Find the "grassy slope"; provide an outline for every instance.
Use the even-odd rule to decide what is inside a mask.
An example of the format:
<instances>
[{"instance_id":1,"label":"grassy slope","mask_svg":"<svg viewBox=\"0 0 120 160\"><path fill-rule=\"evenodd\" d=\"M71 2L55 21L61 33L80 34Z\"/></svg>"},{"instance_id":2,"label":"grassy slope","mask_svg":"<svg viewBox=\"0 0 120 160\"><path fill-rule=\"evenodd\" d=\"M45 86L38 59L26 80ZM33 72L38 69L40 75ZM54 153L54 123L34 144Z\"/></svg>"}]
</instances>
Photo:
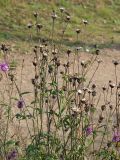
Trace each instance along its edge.
<instances>
[{"instance_id":1,"label":"grassy slope","mask_svg":"<svg viewBox=\"0 0 120 160\"><path fill-rule=\"evenodd\" d=\"M39 23L42 23L44 27L43 28L41 34L42 38L43 37L49 38L49 34L51 29L52 22L50 17L52 9L56 10L56 11L59 16L59 7L64 6L71 15L71 21L65 34L65 39L63 42L64 45L69 47L78 44L85 43L89 45L97 43L98 44L103 44L103 46L109 46L113 38L114 40L114 44L120 44L120 13L119 15L120 7L120 0L85 0L81 3L82 0L50 0L52 1L46 0L39 0L39 2L30 0L0 0L0 42L6 42L15 43L18 48L25 50L25 46L27 46L28 40L30 34L26 26L29 21L34 22L33 12L36 11L39 13ZM56 24L55 38L56 36L56 43L59 43L60 28L60 24L57 20ZM78 43L76 40L76 36L75 32L76 28L80 28L82 31ZM81 23L82 19L86 19L89 21L89 25L86 27ZM31 31L34 41L36 40L36 36L35 31Z\"/></svg>"}]
</instances>

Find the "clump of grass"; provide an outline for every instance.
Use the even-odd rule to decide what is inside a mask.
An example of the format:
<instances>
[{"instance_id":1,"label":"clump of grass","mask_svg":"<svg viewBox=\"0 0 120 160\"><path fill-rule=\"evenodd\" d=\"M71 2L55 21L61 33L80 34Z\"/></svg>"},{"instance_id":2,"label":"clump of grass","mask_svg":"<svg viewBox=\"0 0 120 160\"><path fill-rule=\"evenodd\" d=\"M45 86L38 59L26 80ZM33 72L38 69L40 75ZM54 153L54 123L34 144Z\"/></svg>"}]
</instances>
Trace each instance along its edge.
<instances>
[{"instance_id":1,"label":"clump of grass","mask_svg":"<svg viewBox=\"0 0 120 160\"><path fill-rule=\"evenodd\" d=\"M0 80L6 82L2 84L0 104L1 108L0 117L1 124L0 141L0 159L8 159L10 160L15 159L26 160L30 159L43 160L82 160L89 159L93 160L100 159L119 159L119 150L120 136L119 121L120 89L120 85L117 74L117 68L120 63L116 60L113 61L114 72L115 76L115 82L109 81L105 86L101 86L102 91L98 90L97 85L93 83L94 77L99 68L102 64L102 61L99 57L100 51L96 45L92 52L93 52L90 59L86 61L81 59L81 47L75 45L73 49L65 49L64 54L64 61L60 56L62 43L71 19L70 14L65 12L65 9L60 9L61 18L58 17L54 9L51 15L51 24L50 41L47 41L41 37L42 24L38 22L38 14L34 12L34 23L30 23L27 25L29 34L29 41L32 41L31 29L35 27L35 32L38 37L38 42L33 49L33 60L31 65L33 65L34 75L30 81L34 91L32 93L28 91L24 92L22 90L22 83L24 66L25 60L22 61L20 76L20 84L16 79L16 63L10 61L9 56L9 50L7 46L3 44L1 48L3 59L0 64L1 73L2 76ZM58 18L62 27L60 34L60 43L56 46L55 39L57 34L55 29ZM79 40L80 29L75 30L76 41ZM32 100L27 102L26 97L30 95L32 94ZM11 132L11 126L17 126L15 131ZM22 132L22 125L25 124L24 135ZM86 28L88 23L85 19L83 22ZM87 78L89 72L92 73L89 78ZM14 97L14 90L18 93ZM12 110L15 105L17 110ZM92 69L93 64L96 66ZM10 68L12 64L14 68Z\"/></svg>"},{"instance_id":2,"label":"clump of grass","mask_svg":"<svg viewBox=\"0 0 120 160\"><path fill-rule=\"evenodd\" d=\"M59 2L53 1L46 1L40 0L42 1L28 2L23 0L22 2L5 0L7 1L0 1L1 5L0 6L0 19L1 23L0 28L2 31L2 33L0 33L0 40L2 41L6 41L10 43L16 43L16 41L19 42L19 46L21 49L25 48L20 45L21 42L26 42L26 40L29 34L28 30L25 30L25 24L28 23L31 18L31 12L36 12L40 15L38 19L40 19L43 25L43 26L47 26L41 31L41 36L46 38L47 39L49 38L49 34L51 29L51 20L48 15L50 15L49 10L55 9L57 13L59 13L58 6L63 6L67 8L67 12L71 12L71 24L70 22L67 30L65 36L66 41L63 41L62 43L64 47L68 47L66 46L72 47L73 44L74 46L74 35L73 31L75 26L79 26L79 28L83 29L82 31L81 29L81 38L79 39L79 43L84 43L89 45L93 45L95 42L99 44L103 43L102 47L105 48L110 46L107 45L112 37L113 37L114 41L114 45L112 46L116 46L118 45L116 44L120 42L119 34L115 34L120 31L119 30L119 2L115 1L112 3L106 3L110 0L105 1L103 0L97 3L95 0L89 1L81 1L79 2L78 0L68 1L64 0ZM82 19L86 19L90 22L89 23L88 27L85 29L86 35L84 34L84 30L82 25L82 23L81 25ZM56 23L55 31L56 30L57 31L61 29L61 27L60 23ZM60 42L56 40L59 39L59 33L58 33L55 38L56 44ZM33 41L35 44L36 40L36 35L37 34L33 33ZM101 34L102 31L102 36Z\"/></svg>"}]
</instances>

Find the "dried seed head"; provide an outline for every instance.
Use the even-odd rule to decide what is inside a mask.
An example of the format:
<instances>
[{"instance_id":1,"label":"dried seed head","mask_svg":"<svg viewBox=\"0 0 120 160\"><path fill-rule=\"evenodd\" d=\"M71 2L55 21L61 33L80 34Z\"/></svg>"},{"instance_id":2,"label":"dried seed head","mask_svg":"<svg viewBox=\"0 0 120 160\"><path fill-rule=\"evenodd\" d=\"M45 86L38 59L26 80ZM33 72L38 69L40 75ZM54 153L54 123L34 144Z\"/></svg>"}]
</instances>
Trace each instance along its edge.
<instances>
[{"instance_id":1,"label":"dried seed head","mask_svg":"<svg viewBox=\"0 0 120 160\"><path fill-rule=\"evenodd\" d=\"M69 21L70 21L70 16L66 16L66 20Z\"/></svg>"},{"instance_id":2,"label":"dried seed head","mask_svg":"<svg viewBox=\"0 0 120 160\"><path fill-rule=\"evenodd\" d=\"M109 83L109 85L111 88L112 90L116 85L113 83Z\"/></svg>"},{"instance_id":3,"label":"dried seed head","mask_svg":"<svg viewBox=\"0 0 120 160\"><path fill-rule=\"evenodd\" d=\"M101 88L104 90L102 91L106 91L107 88L105 86Z\"/></svg>"},{"instance_id":4,"label":"dried seed head","mask_svg":"<svg viewBox=\"0 0 120 160\"><path fill-rule=\"evenodd\" d=\"M119 61L115 60L112 61L115 66L117 66L119 63Z\"/></svg>"},{"instance_id":5,"label":"dried seed head","mask_svg":"<svg viewBox=\"0 0 120 160\"><path fill-rule=\"evenodd\" d=\"M71 51L69 48L67 51L68 57L70 55Z\"/></svg>"},{"instance_id":6,"label":"dried seed head","mask_svg":"<svg viewBox=\"0 0 120 160\"><path fill-rule=\"evenodd\" d=\"M85 61L81 61L81 66L85 66Z\"/></svg>"},{"instance_id":7,"label":"dried seed head","mask_svg":"<svg viewBox=\"0 0 120 160\"><path fill-rule=\"evenodd\" d=\"M55 50L52 50L52 54L55 55L58 53L57 49L53 49Z\"/></svg>"},{"instance_id":8,"label":"dried seed head","mask_svg":"<svg viewBox=\"0 0 120 160\"><path fill-rule=\"evenodd\" d=\"M70 67L70 63L68 62L67 61L66 67L69 68Z\"/></svg>"},{"instance_id":9,"label":"dried seed head","mask_svg":"<svg viewBox=\"0 0 120 160\"><path fill-rule=\"evenodd\" d=\"M81 101L84 105L86 103L86 99L84 97L82 100L81 98Z\"/></svg>"},{"instance_id":10,"label":"dried seed head","mask_svg":"<svg viewBox=\"0 0 120 160\"><path fill-rule=\"evenodd\" d=\"M83 19L82 22L86 25L84 26L88 25L88 21Z\"/></svg>"},{"instance_id":11,"label":"dried seed head","mask_svg":"<svg viewBox=\"0 0 120 160\"><path fill-rule=\"evenodd\" d=\"M35 85L36 84L36 80L35 79L31 79L32 84Z\"/></svg>"},{"instance_id":12,"label":"dried seed head","mask_svg":"<svg viewBox=\"0 0 120 160\"><path fill-rule=\"evenodd\" d=\"M57 17L56 13L55 12L54 10L51 16L54 21Z\"/></svg>"},{"instance_id":13,"label":"dried seed head","mask_svg":"<svg viewBox=\"0 0 120 160\"><path fill-rule=\"evenodd\" d=\"M82 31L80 29L76 29L76 33L78 34Z\"/></svg>"},{"instance_id":14,"label":"dried seed head","mask_svg":"<svg viewBox=\"0 0 120 160\"><path fill-rule=\"evenodd\" d=\"M62 66L66 68L66 64L62 64L64 65Z\"/></svg>"},{"instance_id":15,"label":"dried seed head","mask_svg":"<svg viewBox=\"0 0 120 160\"><path fill-rule=\"evenodd\" d=\"M35 48L33 49L34 53L37 53L37 49Z\"/></svg>"},{"instance_id":16,"label":"dried seed head","mask_svg":"<svg viewBox=\"0 0 120 160\"><path fill-rule=\"evenodd\" d=\"M43 58L47 58L48 56L46 52L43 53Z\"/></svg>"},{"instance_id":17,"label":"dried seed head","mask_svg":"<svg viewBox=\"0 0 120 160\"><path fill-rule=\"evenodd\" d=\"M77 79L77 77L75 76L73 76L73 80L76 81Z\"/></svg>"},{"instance_id":18,"label":"dried seed head","mask_svg":"<svg viewBox=\"0 0 120 160\"><path fill-rule=\"evenodd\" d=\"M72 107L71 110L76 113L80 113L81 112L79 108L77 107Z\"/></svg>"},{"instance_id":19,"label":"dried seed head","mask_svg":"<svg viewBox=\"0 0 120 160\"><path fill-rule=\"evenodd\" d=\"M56 62L58 60L57 56L54 56L52 60L52 61Z\"/></svg>"},{"instance_id":20,"label":"dried seed head","mask_svg":"<svg viewBox=\"0 0 120 160\"><path fill-rule=\"evenodd\" d=\"M4 44L1 45L1 50L4 52L8 51L8 47Z\"/></svg>"},{"instance_id":21,"label":"dried seed head","mask_svg":"<svg viewBox=\"0 0 120 160\"><path fill-rule=\"evenodd\" d=\"M43 59L47 61L47 58L48 56L46 52L43 52Z\"/></svg>"},{"instance_id":22,"label":"dried seed head","mask_svg":"<svg viewBox=\"0 0 120 160\"><path fill-rule=\"evenodd\" d=\"M96 49L95 53L97 54L95 55L99 55L100 51L99 49Z\"/></svg>"},{"instance_id":23,"label":"dried seed head","mask_svg":"<svg viewBox=\"0 0 120 160\"><path fill-rule=\"evenodd\" d=\"M6 47L5 44L2 44L1 46L1 50L3 50L4 51Z\"/></svg>"},{"instance_id":24,"label":"dried seed head","mask_svg":"<svg viewBox=\"0 0 120 160\"><path fill-rule=\"evenodd\" d=\"M98 122L101 123L102 123L103 119L105 118L101 115L100 117L99 115L99 119Z\"/></svg>"},{"instance_id":25,"label":"dried seed head","mask_svg":"<svg viewBox=\"0 0 120 160\"><path fill-rule=\"evenodd\" d=\"M89 94L93 93L91 92L93 91L89 89L87 90Z\"/></svg>"},{"instance_id":26,"label":"dried seed head","mask_svg":"<svg viewBox=\"0 0 120 160\"><path fill-rule=\"evenodd\" d=\"M43 53L43 50L44 46L42 45L40 45L40 52Z\"/></svg>"},{"instance_id":27,"label":"dried seed head","mask_svg":"<svg viewBox=\"0 0 120 160\"><path fill-rule=\"evenodd\" d=\"M95 90L93 91L92 92L92 96L95 97L97 93Z\"/></svg>"},{"instance_id":28,"label":"dried seed head","mask_svg":"<svg viewBox=\"0 0 120 160\"><path fill-rule=\"evenodd\" d=\"M109 84L112 83L111 79L110 81L109 79Z\"/></svg>"},{"instance_id":29,"label":"dried seed head","mask_svg":"<svg viewBox=\"0 0 120 160\"><path fill-rule=\"evenodd\" d=\"M113 108L113 105L109 105L110 110L114 109Z\"/></svg>"},{"instance_id":30,"label":"dried seed head","mask_svg":"<svg viewBox=\"0 0 120 160\"><path fill-rule=\"evenodd\" d=\"M37 66L37 61L35 59L33 62L33 66L37 67L35 66Z\"/></svg>"},{"instance_id":31,"label":"dried seed head","mask_svg":"<svg viewBox=\"0 0 120 160\"><path fill-rule=\"evenodd\" d=\"M36 24L36 25L39 30L44 26L42 24Z\"/></svg>"},{"instance_id":32,"label":"dried seed head","mask_svg":"<svg viewBox=\"0 0 120 160\"><path fill-rule=\"evenodd\" d=\"M83 49L83 47L76 47L77 52L78 51Z\"/></svg>"},{"instance_id":33,"label":"dried seed head","mask_svg":"<svg viewBox=\"0 0 120 160\"><path fill-rule=\"evenodd\" d=\"M33 24L32 26L32 23L29 22L27 25L27 26L29 29L32 28Z\"/></svg>"},{"instance_id":34,"label":"dried seed head","mask_svg":"<svg viewBox=\"0 0 120 160\"><path fill-rule=\"evenodd\" d=\"M73 78L71 77L69 77L69 82L72 82L73 80Z\"/></svg>"},{"instance_id":35,"label":"dried seed head","mask_svg":"<svg viewBox=\"0 0 120 160\"><path fill-rule=\"evenodd\" d=\"M83 90L84 92L88 91L88 88L84 87Z\"/></svg>"},{"instance_id":36,"label":"dried seed head","mask_svg":"<svg viewBox=\"0 0 120 160\"><path fill-rule=\"evenodd\" d=\"M36 49L40 46L35 45L34 48Z\"/></svg>"},{"instance_id":37,"label":"dried seed head","mask_svg":"<svg viewBox=\"0 0 120 160\"><path fill-rule=\"evenodd\" d=\"M65 73L62 71L60 71L60 74L63 75Z\"/></svg>"},{"instance_id":38,"label":"dried seed head","mask_svg":"<svg viewBox=\"0 0 120 160\"><path fill-rule=\"evenodd\" d=\"M33 13L33 14L36 19L38 17L38 13L36 12Z\"/></svg>"},{"instance_id":39,"label":"dried seed head","mask_svg":"<svg viewBox=\"0 0 120 160\"><path fill-rule=\"evenodd\" d=\"M103 111L106 109L106 105L102 105L101 108L102 112Z\"/></svg>"},{"instance_id":40,"label":"dried seed head","mask_svg":"<svg viewBox=\"0 0 120 160\"><path fill-rule=\"evenodd\" d=\"M60 60L57 60L55 63L57 66L58 68L60 65Z\"/></svg>"},{"instance_id":41,"label":"dried seed head","mask_svg":"<svg viewBox=\"0 0 120 160\"><path fill-rule=\"evenodd\" d=\"M61 13L65 11L65 8L64 7L60 7L60 9Z\"/></svg>"},{"instance_id":42,"label":"dried seed head","mask_svg":"<svg viewBox=\"0 0 120 160\"><path fill-rule=\"evenodd\" d=\"M46 98L45 103L48 103L48 99L47 100Z\"/></svg>"},{"instance_id":43,"label":"dried seed head","mask_svg":"<svg viewBox=\"0 0 120 160\"><path fill-rule=\"evenodd\" d=\"M82 90L78 89L80 90L77 91L80 96L82 94Z\"/></svg>"},{"instance_id":44,"label":"dried seed head","mask_svg":"<svg viewBox=\"0 0 120 160\"><path fill-rule=\"evenodd\" d=\"M96 87L96 85L94 83L92 86L92 89L95 89Z\"/></svg>"},{"instance_id":45,"label":"dried seed head","mask_svg":"<svg viewBox=\"0 0 120 160\"><path fill-rule=\"evenodd\" d=\"M88 104L85 104L85 105L84 109L86 113L88 113L90 109Z\"/></svg>"}]
</instances>

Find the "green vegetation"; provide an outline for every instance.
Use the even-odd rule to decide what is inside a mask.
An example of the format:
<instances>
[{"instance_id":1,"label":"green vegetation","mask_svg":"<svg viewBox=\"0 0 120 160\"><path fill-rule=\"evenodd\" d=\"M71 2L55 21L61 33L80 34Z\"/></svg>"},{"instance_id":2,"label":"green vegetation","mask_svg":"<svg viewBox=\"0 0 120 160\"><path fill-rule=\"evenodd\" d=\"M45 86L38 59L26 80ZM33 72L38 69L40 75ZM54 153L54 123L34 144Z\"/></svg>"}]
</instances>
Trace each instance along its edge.
<instances>
[{"instance_id":1,"label":"green vegetation","mask_svg":"<svg viewBox=\"0 0 120 160\"><path fill-rule=\"evenodd\" d=\"M84 1L80 0L60 0L56 1L54 0L50 1L46 0L40 0L35 2L26 0L19 1L15 0L0 0L0 41L3 42L15 43L17 42L18 46L21 46L21 41L25 41L26 45L31 33L35 43L36 36L32 30L30 34L27 26L28 22L35 23L35 18L34 20L33 12L38 12L40 16L39 17L38 22L43 25L42 31L40 36L50 40L51 27L52 25L51 14L53 9L55 10L58 16L58 19L60 19L60 13L59 8L64 7L71 16L71 20L65 33L65 42L62 43L66 46L74 46L74 42L76 38L75 31L78 27L81 31L77 44L84 44L92 45L97 43L103 47L111 47L111 42L114 42L114 46L120 43L120 35L119 37L120 30L119 25L120 27L120 16L119 12L120 8L120 0L88 0ZM55 25L56 30L55 33L56 39L59 39L61 32L60 27L61 29L61 24L57 21ZM84 19L88 20L89 25L85 27L82 23L83 18ZM60 42L56 40L56 44Z\"/></svg>"}]
</instances>

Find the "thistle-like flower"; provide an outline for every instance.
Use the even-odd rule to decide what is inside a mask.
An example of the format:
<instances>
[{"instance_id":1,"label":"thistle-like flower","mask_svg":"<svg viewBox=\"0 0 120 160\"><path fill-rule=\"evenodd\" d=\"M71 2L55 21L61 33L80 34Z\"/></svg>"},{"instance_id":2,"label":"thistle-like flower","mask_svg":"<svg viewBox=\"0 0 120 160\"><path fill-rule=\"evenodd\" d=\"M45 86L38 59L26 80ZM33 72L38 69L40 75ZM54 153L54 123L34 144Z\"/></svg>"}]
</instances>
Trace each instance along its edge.
<instances>
[{"instance_id":1,"label":"thistle-like flower","mask_svg":"<svg viewBox=\"0 0 120 160\"><path fill-rule=\"evenodd\" d=\"M7 160L15 160L17 156L17 152L18 151L14 150L10 152L9 152L7 156Z\"/></svg>"},{"instance_id":2,"label":"thistle-like flower","mask_svg":"<svg viewBox=\"0 0 120 160\"><path fill-rule=\"evenodd\" d=\"M17 103L17 107L20 109L22 109L24 106L24 100L20 99Z\"/></svg>"},{"instance_id":3,"label":"thistle-like flower","mask_svg":"<svg viewBox=\"0 0 120 160\"><path fill-rule=\"evenodd\" d=\"M93 127L92 126L88 126L86 129L86 134L87 136L93 133Z\"/></svg>"},{"instance_id":4,"label":"thistle-like flower","mask_svg":"<svg viewBox=\"0 0 120 160\"><path fill-rule=\"evenodd\" d=\"M1 63L0 66L0 70L4 72L6 72L10 69L9 68L7 63Z\"/></svg>"},{"instance_id":5,"label":"thistle-like flower","mask_svg":"<svg viewBox=\"0 0 120 160\"><path fill-rule=\"evenodd\" d=\"M113 135L112 142L120 142L120 133L116 131L115 131Z\"/></svg>"}]
</instances>

